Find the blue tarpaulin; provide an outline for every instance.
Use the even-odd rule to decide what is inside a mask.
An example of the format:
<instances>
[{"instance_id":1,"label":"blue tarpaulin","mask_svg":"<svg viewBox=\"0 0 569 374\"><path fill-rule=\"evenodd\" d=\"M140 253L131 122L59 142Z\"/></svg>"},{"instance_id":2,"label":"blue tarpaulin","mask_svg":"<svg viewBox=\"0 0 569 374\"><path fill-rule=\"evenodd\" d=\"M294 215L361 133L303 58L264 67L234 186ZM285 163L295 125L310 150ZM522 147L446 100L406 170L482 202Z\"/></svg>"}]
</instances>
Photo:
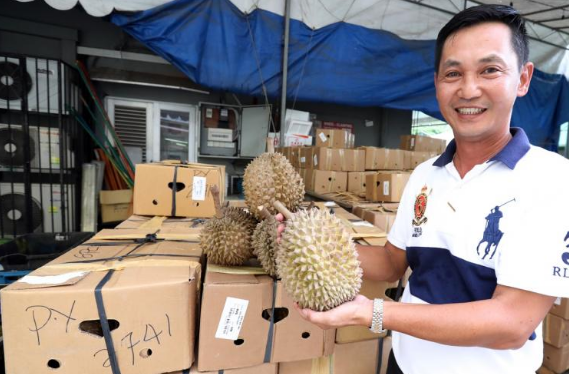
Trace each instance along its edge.
<instances>
[{"instance_id":1,"label":"blue tarpaulin","mask_svg":"<svg viewBox=\"0 0 569 374\"><path fill-rule=\"evenodd\" d=\"M434 80L434 41L422 41L406 40L386 31L371 29L341 21L318 29L312 29L294 18L290 23L290 32L287 98L302 101L325 102L356 106L375 106L398 109L421 111L432 116L442 119L435 96ZM146 11L130 13L113 13L111 21L177 67L195 82L212 89L256 96L263 96L262 83L264 81L268 96L275 99L281 92L284 17L259 9L245 15L228 0L177 0ZM523 127L533 144L555 149L560 125L569 120L569 84L563 76L536 71L528 94L516 102L511 126Z\"/></svg>"}]
</instances>

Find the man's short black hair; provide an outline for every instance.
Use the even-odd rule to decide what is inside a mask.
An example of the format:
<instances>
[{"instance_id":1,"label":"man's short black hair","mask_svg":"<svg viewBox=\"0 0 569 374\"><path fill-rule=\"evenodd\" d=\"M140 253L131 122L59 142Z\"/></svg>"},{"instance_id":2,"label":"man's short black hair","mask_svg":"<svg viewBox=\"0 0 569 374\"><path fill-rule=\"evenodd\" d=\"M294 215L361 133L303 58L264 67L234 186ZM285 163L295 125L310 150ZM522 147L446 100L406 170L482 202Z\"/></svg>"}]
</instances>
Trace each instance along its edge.
<instances>
[{"instance_id":1,"label":"man's short black hair","mask_svg":"<svg viewBox=\"0 0 569 374\"><path fill-rule=\"evenodd\" d=\"M465 9L454 16L440 31L436 41L435 70L438 74L440 61L444 44L447 39L453 34L462 29L487 22L500 22L505 24L510 28L512 36L511 40L513 48L517 56L520 69L529 60L529 51L527 33L524 21L519 12L510 6L489 4L487 5L481 5Z\"/></svg>"}]
</instances>

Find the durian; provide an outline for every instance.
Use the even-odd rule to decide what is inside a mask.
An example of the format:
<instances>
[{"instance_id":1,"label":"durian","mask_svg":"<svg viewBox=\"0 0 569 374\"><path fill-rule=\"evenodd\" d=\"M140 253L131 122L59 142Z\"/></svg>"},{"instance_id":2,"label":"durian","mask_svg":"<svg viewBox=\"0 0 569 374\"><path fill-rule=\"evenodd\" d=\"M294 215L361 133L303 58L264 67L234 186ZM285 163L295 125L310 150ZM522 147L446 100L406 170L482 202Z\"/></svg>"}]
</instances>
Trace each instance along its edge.
<instances>
[{"instance_id":1,"label":"durian","mask_svg":"<svg viewBox=\"0 0 569 374\"><path fill-rule=\"evenodd\" d=\"M273 215L276 211L272 204L275 200L279 200L285 205L287 209L294 212L297 211L304 197L304 184L301 177L294 169L287 159L281 153L264 153L252 161L246 168L243 181L245 200L250 212L259 220L261 217L256 207L263 205Z\"/></svg>"},{"instance_id":2,"label":"durian","mask_svg":"<svg viewBox=\"0 0 569 374\"><path fill-rule=\"evenodd\" d=\"M256 223L253 217L248 213L240 209L231 207L221 209L219 202L219 191L215 185L211 190L214 197L214 202L216 209L216 216L207 221L200 233L200 245L207 257L209 262L224 266L234 266L241 265L248 260L252 256L251 237Z\"/></svg>"},{"instance_id":3,"label":"durian","mask_svg":"<svg viewBox=\"0 0 569 374\"><path fill-rule=\"evenodd\" d=\"M265 219L258 223L253 233L252 238L253 253L257 256L264 270L272 277L277 277L276 260L276 255L278 246L277 239L277 229L279 222L262 206L260 206L261 215L264 215Z\"/></svg>"},{"instance_id":4,"label":"durian","mask_svg":"<svg viewBox=\"0 0 569 374\"><path fill-rule=\"evenodd\" d=\"M301 308L308 308L319 311L326 311L355 298L361 287L362 271L357 256L357 251L349 233L340 219L326 210L312 209L307 211L302 210L293 215L285 211L281 211L287 218L286 225L277 254L277 271L288 294L298 303Z\"/></svg>"}]
</instances>

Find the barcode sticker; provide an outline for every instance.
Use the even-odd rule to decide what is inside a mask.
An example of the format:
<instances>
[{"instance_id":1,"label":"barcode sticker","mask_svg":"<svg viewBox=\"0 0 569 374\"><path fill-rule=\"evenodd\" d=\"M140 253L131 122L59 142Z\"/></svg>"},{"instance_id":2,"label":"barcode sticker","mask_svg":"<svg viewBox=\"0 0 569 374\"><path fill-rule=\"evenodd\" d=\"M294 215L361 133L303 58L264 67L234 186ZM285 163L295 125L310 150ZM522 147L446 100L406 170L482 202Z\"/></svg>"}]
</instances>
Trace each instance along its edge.
<instances>
[{"instance_id":1,"label":"barcode sticker","mask_svg":"<svg viewBox=\"0 0 569 374\"><path fill-rule=\"evenodd\" d=\"M242 299L227 297L215 336L216 338L220 339L237 340L243 324L249 301Z\"/></svg>"},{"instance_id":2,"label":"barcode sticker","mask_svg":"<svg viewBox=\"0 0 569 374\"><path fill-rule=\"evenodd\" d=\"M321 133L320 131L319 136L322 142L326 142L327 140L327 139L326 135L322 132Z\"/></svg>"},{"instance_id":3,"label":"barcode sticker","mask_svg":"<svg viewBox=\"0 0 569 374\"><path fill-rule=\"evenodd\" d=\"M388 196L389 194L390 189L389 188L389 181L385 181L383 187L383 195Z\"/></svg>"},{"instance_id":4,"label":"barcode sticker","mask_svg":"<svg viewBox=\"0 0 569 374\"><path fill-rule=\"evenodd\" d=\"M192 200L197 201L203 201L205 200L206 188L206 179L207 178L203 177L194 176L193 181Z\"/></svg>"}]
</instances>

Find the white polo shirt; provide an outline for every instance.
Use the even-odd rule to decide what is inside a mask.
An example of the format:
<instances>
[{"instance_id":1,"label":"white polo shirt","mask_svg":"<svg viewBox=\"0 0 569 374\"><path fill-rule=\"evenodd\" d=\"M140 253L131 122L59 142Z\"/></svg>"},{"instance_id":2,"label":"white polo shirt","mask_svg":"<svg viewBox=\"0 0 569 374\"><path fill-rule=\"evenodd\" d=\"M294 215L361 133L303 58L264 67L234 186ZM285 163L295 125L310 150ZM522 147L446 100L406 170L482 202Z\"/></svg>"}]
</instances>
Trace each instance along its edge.
<instances>
[{"instance_id":1,"label":"white polo shirt","mask_svg":"<svg viewBox=\"0 0 569 374\"><path fill-rule=\"evenodd\" d=\"M476 166L461 179L452 161L457 145L452 141L440 157L421 164L413 173L405 189L395 222L387 239L395 246L405 250L408 262L413 271L402 299L405 303L432 304L461 303L491 298L497 284L558 297L569 297L569 185L569 161L557 154L530 145L524 130L512 128L513 137L503 150L489 161ZM405 374L533 374L542 363L543 345L540 324L524 346L517 350L495 350L478 347L454 347L431 342L400 333L393 332L393 350L398 363ZM484 318L472 314L471 319Z\"/></svg>"}]
</instances>

